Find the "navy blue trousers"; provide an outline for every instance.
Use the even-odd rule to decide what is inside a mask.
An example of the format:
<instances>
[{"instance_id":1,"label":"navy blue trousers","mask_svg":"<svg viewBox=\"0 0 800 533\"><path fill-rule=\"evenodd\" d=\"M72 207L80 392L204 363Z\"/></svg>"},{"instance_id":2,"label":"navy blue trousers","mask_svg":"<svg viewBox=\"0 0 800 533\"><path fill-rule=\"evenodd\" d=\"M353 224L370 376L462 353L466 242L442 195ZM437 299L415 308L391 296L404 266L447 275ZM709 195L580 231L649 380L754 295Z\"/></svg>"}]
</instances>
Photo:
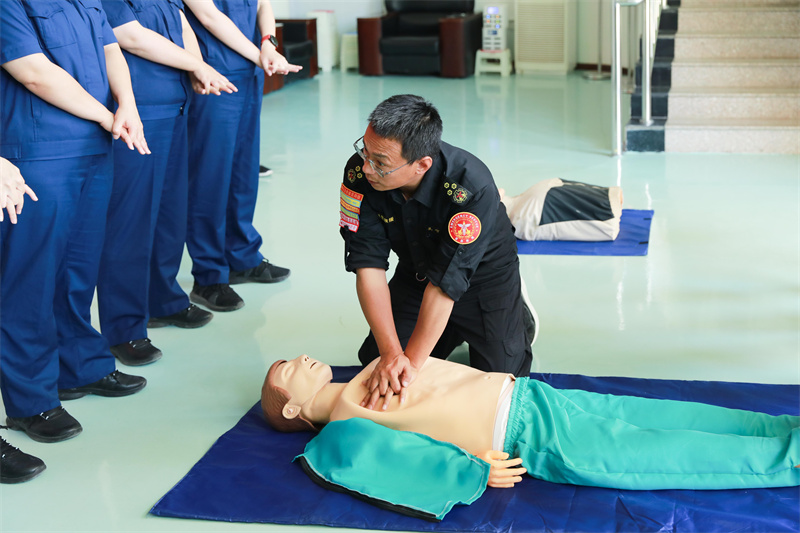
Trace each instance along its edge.
<instances>
[{"instance_id":1,"label":"navy blue trousers","mask_svg":"<svg viewBox=\"0 0 800 533\"><path fill-rule=\"evenodd\" d=\"M190 306L188 297L176 281L185 242L188 192L187 116L181 116L155 120L143 120L147 141L152 153L144 156L120 142L115 143L114 154L115 161L114 178L97 289L101 330L111 346L147 337L147 321L150 316L167 316Z\"/></svg>"},{"instance_id":2,"label":"navy blue trousers","mask_svg":"<svg viewBox=\"0 0 800 533\"><path fill-rule=\"evenodd\" d=\"M31 416L59 406L57 389L75 387L91 383L115 370L115 362L105 339L91 325L90 308L96 284L112 181L112 154L99 155L40 161L13 161L39 198L38 202L27 201L17 225L9 224L7 217L0 226L0 386L7 415L14 417Z\"/></svg>"},{"instance_id":3,"label":"navy blue trousers","mask_svg":"<svg viewBox=\"0 0 800 533\"><path fill-rule=\"evenodd\" d=\"M194 95L189 114L189 205L187 247L193 261L192 273L197 283L202 286L228 282L229 272L245 270L258 265L264 259L259 250L263 240L253 224L258 187L258 173L260 145L260 130L259 126L264 72L257 68L258 75L247 79L232 80L240 90L236 93L210 97Z\"/></svg>"}]
</instances>

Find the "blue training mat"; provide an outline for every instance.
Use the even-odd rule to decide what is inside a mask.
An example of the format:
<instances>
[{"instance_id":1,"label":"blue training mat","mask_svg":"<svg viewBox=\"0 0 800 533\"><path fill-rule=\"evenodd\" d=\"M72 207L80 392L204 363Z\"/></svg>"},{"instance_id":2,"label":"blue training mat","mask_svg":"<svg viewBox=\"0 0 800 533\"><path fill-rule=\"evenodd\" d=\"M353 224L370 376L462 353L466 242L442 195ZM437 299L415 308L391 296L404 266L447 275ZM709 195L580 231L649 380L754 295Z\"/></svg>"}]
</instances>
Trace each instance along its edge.
<instances>
[{"instance_id":1,"label":"blue training mat","mask_svg":"<svg viewBox=\"0 0 800 533\"><path fill-rule=\"evenodd\" d=\"M188 474L149 511L157 516L228 521L414 531L531 532L655 532L659 531L716 533L743 532L797 532L800 528L800 489L794 488L709 491L677 490L662 491L629 491L555 484L526 477L513 489L490 489L471 506L456 506L439 524L386 511L345 494L330 491L317 486L292 459L302 451L311 433L283 434L274 431L264 422L258 402L233 428L222 436ZM702 402L732 408L755 410L773 414L800 414L800 386L594 377L554 374L531 374L555 387L590 390L596 392ZM333 367L337 382L352 378L361 367Z\"/></svg>"},{"instance_id":2,"label":"blue training mat","mask_svg":"<svg viewBox=\"0 0 800 533\"><path fill-rule=\"evenodd\" d=\"M645 256L648 252L649 239L651 222L654 212L653 210L641 210L623 209L620 220L620 231L615 241L593 242L571 241L529 241L517 240L518 254L553 255L588 255L611 256Z\"/></svg>"}]
</instances>

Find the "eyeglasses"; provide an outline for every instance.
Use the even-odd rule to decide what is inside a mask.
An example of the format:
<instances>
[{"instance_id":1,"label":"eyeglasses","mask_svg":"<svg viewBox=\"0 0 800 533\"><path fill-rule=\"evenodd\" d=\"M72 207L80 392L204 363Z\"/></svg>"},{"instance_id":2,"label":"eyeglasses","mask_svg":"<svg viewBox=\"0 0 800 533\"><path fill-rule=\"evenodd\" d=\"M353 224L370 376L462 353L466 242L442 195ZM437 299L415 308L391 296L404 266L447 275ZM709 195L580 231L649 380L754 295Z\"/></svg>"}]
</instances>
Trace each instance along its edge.
<instances>
[{"instance_id":1,"label":"eyeglasses","mask_svg":"<svg viewBox=\"0 0 800 533\"><path fill-rule=\"evenodd\" d=\"M358 154L364 161L369 163L373 170L382 178L412 163L412 161L409 161L403 165L392 170L387 172L380 169L375 162L368 158L365 152L365 146L363 142L364 137L363 136L354 142L353 146L355 150Z\"/></svg>"}]
</instances>

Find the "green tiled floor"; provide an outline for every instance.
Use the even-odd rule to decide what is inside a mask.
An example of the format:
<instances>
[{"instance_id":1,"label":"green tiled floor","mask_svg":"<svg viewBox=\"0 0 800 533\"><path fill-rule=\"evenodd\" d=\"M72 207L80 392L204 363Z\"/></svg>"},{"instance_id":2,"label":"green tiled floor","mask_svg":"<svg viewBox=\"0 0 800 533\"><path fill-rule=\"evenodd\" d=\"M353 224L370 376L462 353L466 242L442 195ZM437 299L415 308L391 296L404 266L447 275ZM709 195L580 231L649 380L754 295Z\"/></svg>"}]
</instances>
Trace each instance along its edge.
<instances>
[{"instance_id":1,"label":"green tiled floor","mask_svg":"<svg viewBox=\"0 0 800 533\"><path fill-rule=\"evenodd\" d=\"M288 531L289 527L170 519L147 516L147 511L258 398L263 377L271 361L305 353L334 364L357 364L355 353L367 330L356 299L353 274L344 273L342 244L338 232L338 186L354 140L363 134L369 111L385 97L399 93L418 93L432 100L443 114L445 140L474 152L490 166L499 185L515 195L542 178L559 177L605 185L622 184L626 207L655 210L648 257L521 256L522 273L541 320L541 334L534 349L536 371L680 379L800 383L800 156L630 154L617 159L607 156L611 141L609 82L589 82L579 77L484 77L459 80L407 77L366 78L334 71L266 96L262 121L262 159L275 173L262 181L256 223L264 238L263 252L272 262L292 268L292 278L276 286L236 286L247 304L240 312L218 313L209 325L199 330L157 329L150 336L165 355L159 363L133 371L149 378L148 387L141 394L121 399L85 398L64 404L85 428L78 438L59 444L37 444L18 432L3 432L10 442L44 459L49 469L36 480L19 486L0 485L0 531L78 531ZM179 280L188 291L192 286L188 259Z\"/></svg>"}]
</instances>

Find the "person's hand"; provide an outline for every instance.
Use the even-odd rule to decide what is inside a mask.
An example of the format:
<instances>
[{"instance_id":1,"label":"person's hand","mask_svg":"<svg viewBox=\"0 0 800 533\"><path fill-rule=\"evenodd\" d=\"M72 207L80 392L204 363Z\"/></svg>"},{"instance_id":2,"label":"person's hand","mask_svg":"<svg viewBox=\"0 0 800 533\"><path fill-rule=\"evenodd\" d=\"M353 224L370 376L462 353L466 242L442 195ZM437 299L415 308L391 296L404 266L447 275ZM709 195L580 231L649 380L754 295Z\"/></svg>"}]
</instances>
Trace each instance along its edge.
<instances>
[{"instance_id":1,"label":"person's hand","mask_svg":"<svg viewBox=\"0 0 800 533\"><path fill-rule=\"evenodd\" d=\"M297 72L301 70L303 66L289 64L285 57L279 53L267 40L261 47L261 65L267 75L280 74L284 75L293 72Z\"/></svg>"},{"instance_id":2,"label":"person's hand","mask_svg":"<svg viewBox=\"0 0 800 533\"><path fill-rule=\"evenodd\" d=\"M10 162L4 158L0 158L0 222L4 220L3 210L7 209L9 221L13 224L17 224L17 215L21 214L24 203L24 197L26 194L33 200L38 202L38 198L34 192L25 182L18 168Z\"/></svg>"},{"instance_id":3,"label":"person's hand","mask_svg":"<svg viewBox=\"0 0 800 533\"><path fill-rule=\"evenodd\" d=\"M520 477L528 471L523 467L516 468L522 463L522 458L508 459L509 454L498 450L489 450L477 456L491 465L488 483L488 487L499 488L510 488L523 479Z\"/></svg>"},{"instance_id":4,"label":"person's hand","mask_svg":"<svg viewBox=\"0 0 800 533\"><path fill-rule=\"evenodd\" d=\"M408 387L413 382L417 375L417 370L403 352L390 356L381 356L369 379L363 382L368 391L360 405L372 410L380 403L382 411L388 409L390 401L395 394L399 394L401 406L405 401ZM383 397L383 403L378 402Z\"/></svg>"},{"instance_id":5,"label":"person's hand","mask_svg":"<svg viewBox=\"0 0 800 533\"><path fill-rule=\"evenodd\" d=\"M151 153L148 147L144 134L144 129L137 110L135 106L126 106L120 105L114 115L113 123L110 131L114 139L122 139L127 145L130 150L136 149L141 154L146 155Z\"/></svg>"},{"instance_id":6,"label":"person's hand","mask_svg":"<svg viewBox=\"0 0 800 533\"><path fill-rule=\"evenodd\" d=\"M219 73L212 67L203 61L200 67L191 74L191 78L193 89L196 93L203 95L213 94L220 95L222 91L230 94L234 92L238 92L238 88L224 76Z\"/></svg>"}]
</instances>

